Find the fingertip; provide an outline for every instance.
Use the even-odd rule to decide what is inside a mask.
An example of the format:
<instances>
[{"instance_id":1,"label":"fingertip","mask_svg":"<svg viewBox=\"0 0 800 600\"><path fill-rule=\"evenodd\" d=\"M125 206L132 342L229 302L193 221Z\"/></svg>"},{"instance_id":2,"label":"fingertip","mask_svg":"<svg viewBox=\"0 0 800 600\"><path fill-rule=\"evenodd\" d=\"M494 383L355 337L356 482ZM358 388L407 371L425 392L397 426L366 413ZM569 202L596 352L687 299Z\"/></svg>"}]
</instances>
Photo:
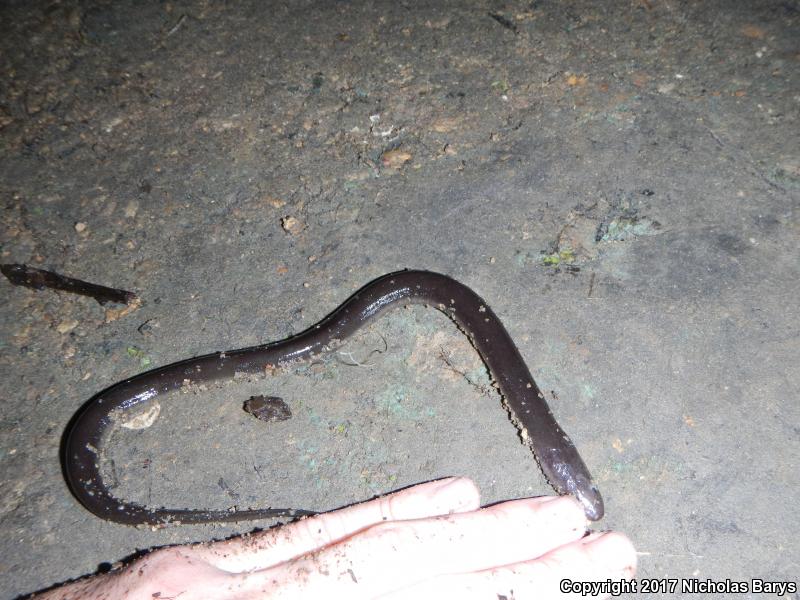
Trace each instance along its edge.
<instances>
[{"instance_id":1,"label":"fingertip","mask_svg":"<svg viewBox=\"0 0 800 600\"><path fill-rule=\"evenodd\" d=\"M432 482L436 485L430 490L430 499L446 509L444 512L462 512L470 510L477 510L480 505L480 492L477 485L472 479L465 477L452 477Z\"/></svg>"},{"instance_id":2,"label":"fingertip","mask_svg":"<svg viewBox=\"0 0 800 600\"><path fill-rule=\"evenodd\" d=\"M580 528L585 530L589 523L586 517L582 506L573 496L567 495L561 496L548 496L533 498L528 501L533 509L541 519L556 523L567 524L571 524L573 528Z\"/></svg>"},{"instance_id":3,"label":"fingertip","mask_svg":"<svg viewBox=\"0 0 800 600\"><path fill-rule=\"evenodd\" d=\"M366 507L377 506L381 514L381 520L406 520L440 516L456 513L470 512L479 509L479 493L477 487L473 481L464 477L451 477L415 485L401 490L362 505Z\"/></svg>"}]
</instances>

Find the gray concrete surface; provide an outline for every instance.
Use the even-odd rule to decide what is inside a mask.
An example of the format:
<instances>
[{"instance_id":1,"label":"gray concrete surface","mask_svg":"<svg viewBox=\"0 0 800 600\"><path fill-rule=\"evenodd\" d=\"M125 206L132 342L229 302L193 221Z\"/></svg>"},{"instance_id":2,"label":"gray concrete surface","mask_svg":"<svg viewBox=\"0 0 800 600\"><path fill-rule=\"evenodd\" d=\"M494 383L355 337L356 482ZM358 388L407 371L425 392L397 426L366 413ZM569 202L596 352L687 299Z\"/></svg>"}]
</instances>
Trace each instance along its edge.
<instances>
[{"instance_id":1,"label":"gray concrete surface","mask_svg":"<svg viewBox=\"0 0 800 600\"><path fill-rule=\"evenodd\" d=\"M442 271L475 288L498 312L599 482L608 506L602 526L626 531L640 550L640 578L798 580L798 342L800 150L800 6L796 1L730 2L635 1L605 5L582 1L398 3L5 2L0 10L0 193L3 199L2 262L22 262L139 293L143 307L108 323L102 307L87 298L1 283L0 596L10 599L86 573L147 547L221 537L271 523L184 527L153 531L104 523L76 504L63 483L58 460L59 439L72 413L95 392L145 369L202 353L280 339L312 324L373 277L407 266ZM550 491L490 390L485 370L456 329L439 314L417 308L394 312L354 341L343 356L279 377L176 398L151 429L118 438L116 465L127 494L145 500L217 506L245 503L331 508L425 479L458 473L475 477L489 501ZM239 411L240 401L253 392L285 396L296 416L285 423L261 424Z\"/></svg>"}]
</instances>

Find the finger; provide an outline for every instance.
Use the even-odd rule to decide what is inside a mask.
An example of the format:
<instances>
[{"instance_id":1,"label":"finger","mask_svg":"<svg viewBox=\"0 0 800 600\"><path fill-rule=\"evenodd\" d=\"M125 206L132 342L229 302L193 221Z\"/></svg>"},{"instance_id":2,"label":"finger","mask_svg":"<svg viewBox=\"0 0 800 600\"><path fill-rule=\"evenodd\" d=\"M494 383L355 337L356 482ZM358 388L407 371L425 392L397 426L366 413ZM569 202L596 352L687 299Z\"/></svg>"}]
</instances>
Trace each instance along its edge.
<instances>
[{"instance_id":1,"label":"finger","mask_svg":"<svg viewBox=\"0 0 800 600\"><path fill-rule=\"evenodd\" d=\"M593 535L557 549L536 560L479 572L449 575L424 582L381 597L381 600L437 600L444 597L457 597L461 600L482 600L500 598L535 598L545 600L572 597L604 598L626 592L625 583L631 580L635 573L637 560L635 550L629 539L620 533L608 532ZM611 581L606 589L580 587Z\"/></svg>"},{"instance_id":2,"label":"finger","mask_svg":"<svg viewBox=\"0 0 800 600\"><path fill-rule=\"evenodd\" d=\"M439 480L418 485L366 502L328 513L300 520L281 527L220 542L193 546L192 551L200 558L221 569L234 573L263 569L324 547L344 539L365 528L377 523L421 518L475 510L480 507L479 492L474 482L466 478L457 477Z\"/></svg>"},{"instance_id":3,"label":"finger","mask_svg":"<svg viewBox=\"0 0 800 600\"><path fill-rule=\"evenodd\" d=\"M565 496L511 501L473 512L408 521L379 523L342 542L271 569L250 574L247 583L253 591L268 582L275 584L281 597L302 593L332 597L369 598L441 575L483 570L528 560L541 556L558 547L581 538L585 532L587 522L582 508L574 498Z\"/></svg>"}]
</instances>

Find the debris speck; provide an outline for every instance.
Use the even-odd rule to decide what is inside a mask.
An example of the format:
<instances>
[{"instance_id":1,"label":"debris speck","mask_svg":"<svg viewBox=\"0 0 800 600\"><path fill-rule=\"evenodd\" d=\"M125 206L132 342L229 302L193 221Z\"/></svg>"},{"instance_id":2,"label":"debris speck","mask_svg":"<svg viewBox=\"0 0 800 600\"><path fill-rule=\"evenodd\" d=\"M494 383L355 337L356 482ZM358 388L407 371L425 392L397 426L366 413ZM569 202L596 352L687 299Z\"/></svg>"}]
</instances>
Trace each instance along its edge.
<instances>
[{"instance_id":1,"label":"debris speck","mask_svg":"<svg viewBox=\"0 0 800 600\"><path fill-rule=\"evenodd\" d=\"M279 198L271 197L267 197L265 200L267 204L268 204L274 208L280 208L286 205L286 202Z\"/></svg>"},{"instance_id":2,"label":"debris speck","mask_svg":"<svg viewBox=\"0 0 800 600\"><path fill-rule=\"evenodd\" d=\"M296 235L300 233L305 227L304 223L293 216L289 215L281 219L281 225L284 230L292 235Z\"/></svg>"},{"instance_id":3,"label":"debris speck","mask_svg":"<svg viewBox=\"0 0 800 600\"><path fill-rule=\"evenodd\" d=\"M749 24L742 27L740 31L746 37L752 39L762 39L765 37L766 33L764 29L758 26L751 24Z\"/></svg>"},{"instance_id":4,"label":"debris speck","mask_svg":"<svg viewBox=\"0 0 800 600\"><path fill-rule=\"evenodd\" d=\"M139 360L140 366L144 367L148 367L152 363L151 359L147 356L145 352L139 348L135 346L128 346L126 349L126 353L132 358Z\"/></svg>"},{"instance_id":5,"label":"debris speck","mask_svg":"<svg viewBox=\"0 0 800 600\"><path fill-rule=\"evenodd\" d=\"M243 405L243 410L260 420L268 422L274 422L287 420L291 418L292 414L289 406L283 399L279 397L258 395L250 397Z\"/></svg>"},{"instance_id":6,"label":"debris speck","mask_svg":"<svg viewBox=\"0 0 800 600\"><path fill-rule=\"evenodd\" d=\"M141 307L142 303L141 299L135 296L129 303L118 308L107 308L105 312L105 323L110 323L123 317L135 311Z\"/></svg>"},{"instance_id":7,"label":"debris speck","mask_svg":"<svg viewBox=\"0 0 800 600\"><path fill-rule=\"evenodd\" d=\"M126 218L135 218L137 214L139 208L139 204L137 200L132 200L127 203L124 210L124 214Z\"/></svg>"},{"instance_id":8,"label":"debris speck","mask_svg":"<svg viewBox=\"0 0 800 600\"><path fill-rule=\"evenodd\" d=\"M662 94L668 94L672 92L676 87L674 83L670 82L671 83L664 83L657 86L657 91Z\"/></svg>"},{"instance_id":9,"label":"debris speck","mask_svg":"<svg viewBox=\"0 0 800 600\"><path fill-rule=\"evenodd\" d=\"M435 30L441 30L446 28L451 22L451 17L445 17L434 21L426 20L425 27Z\"/></svg>"},{"instance_id":10,"label":"debris speck","mask_svg":"<svg viewBox=\"0 0 800 600\"><path fill-rule=\"evenodd\" d=\"M77 320L72 319L68 319L61 322L56 328L59 333L65 334L71 331L77 327L79 323Z\"/></svg>"},{"instance_id":11,"label":"debris speck","mask_svg":"<svg viewBox=\"0 0 800 600\"><path fill-rule=\"evenodd\" d=\"M409 152L398 149L391 150L384 153L381 158L382 164L386 167L395 169L399 169L407 162L411 160L412 156Z\"/></svg>"},{"instance_id":12,"label":"debris speck","mask_svg":"<svg viewBox=\"0 0 800 600\"><path fill-rule=\"evenodd\" d=\"M439 133L448 133L456 129L459 123L458 119L451 117L444 117L436 120L432 125L432 130Z\"/></svg>"},{"instance_id":13,"label":"debris speck","mask_svg":"<svg viewBox=\"0 0 800 600\"><path fill-rule=\"evenodd\" d=\"M585 76L580 76L573 74L569 74L566 79L567 86L576 87L582 86L586 84L588 78Z\"/></svg>"}]
</instances>

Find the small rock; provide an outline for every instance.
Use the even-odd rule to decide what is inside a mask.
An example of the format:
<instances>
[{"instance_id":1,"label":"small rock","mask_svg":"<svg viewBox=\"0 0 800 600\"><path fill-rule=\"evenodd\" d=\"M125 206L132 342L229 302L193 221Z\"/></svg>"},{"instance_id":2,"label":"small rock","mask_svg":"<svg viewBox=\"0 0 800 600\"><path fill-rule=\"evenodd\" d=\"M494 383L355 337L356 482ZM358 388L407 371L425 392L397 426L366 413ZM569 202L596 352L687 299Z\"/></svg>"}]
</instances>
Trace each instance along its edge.
<instances>
[{"instance_id":1,"label":"small rock","mask_svg":"<svg viewBox=\"0 0 800 600\"><path fill-rule=\"evenodd\" d=\"M71 331L77 327L79 323L78 321L73 319L68 319L70 320L65 320L60 323L57 327L57 331L62 334L65 334Z\"/></svg>"},{"instance_id":2,"label":"small rock","mask_svg":"<svg viewBox=\"0 0 800 600\"><path fill-rule=\"evenodd\" d=\"M127 204L124 210L125 217L130 218L134 218L138 212L139 204L137 200L130 200Z\"/></svg>"},{"instance_id":3,"label":"small rock","mask_svg":"<svg viewBox=\"0 0 800 600\"><path fill-rule=\"evenodd\" d=\"M284 230L292 235L297 235L305 228L305 224L303 222L292 216L286 216L281 219L281 225Z\"/></svg>"},{"instance_id":4,"label":"small rock","mask_svg":"<svg viewBox=\"0 0 800 600\"><path fill-rule=\"evenodd\" d=\"M115 117L105 123L102 127L106 133L111 133L114 128L123 123L124 119L121 117Z\"/></svg>"},{"instance_id":5,"label":"small rock","mask_svg":"<svg viewBox=\"0 0 800 600\"><path fill-rule=\"evenodd\" d=\"M452 20L453 19L448 16L433 21L429 20L426 20L425 25L427 28L435 30L442 30L448 27Z\"/></svg>"},{"instance_id":6,"label":"small rock","mask_svg":"<svg viewBox=\"0 0 800 600\"><path fill-rule=\"evenodd\" d=\"M284 421L290 419L292 415L290 408L284 400L278 397L266 396L261 395L259 396L254 396L244 402L243 409L250 414L260 420L268 422Z\"/></svg>"},{"instance_id":7,"label":"small rock","mask_svg":"<svg viewBox=\"0 0 800 600\"><path fill-rule=\"evenodd\" d=\"M74 226L75 230L79 233L83 233L87 228L89 226L85 223L81 222L77 222Z\"/></svg>"},{"instance_id":8,"label":"small rock","mask_svg":"<svg viewBox=\"0 0 800 600\"><path fill-rule=\"evenodd\" d=\"M572 74L567 76L566 81L567 85L575 87L576 86L582 86L586 84L587 80L587 76L579 76Z\"/></svg>"}]
</instances>

